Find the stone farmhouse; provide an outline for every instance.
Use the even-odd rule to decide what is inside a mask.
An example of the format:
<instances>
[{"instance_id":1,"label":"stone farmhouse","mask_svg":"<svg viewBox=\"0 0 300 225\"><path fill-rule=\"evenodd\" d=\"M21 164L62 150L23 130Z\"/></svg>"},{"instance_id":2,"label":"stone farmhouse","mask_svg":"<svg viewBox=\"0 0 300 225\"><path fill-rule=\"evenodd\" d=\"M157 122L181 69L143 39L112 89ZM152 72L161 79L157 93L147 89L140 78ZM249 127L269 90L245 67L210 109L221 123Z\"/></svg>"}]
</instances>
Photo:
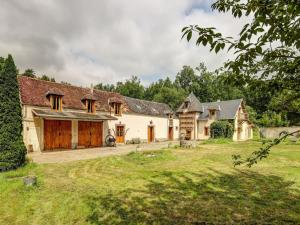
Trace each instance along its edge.
<instances>
[{"instance_id":1,"label":"stone farmhouse","mask_svg":"<svg viewBox=\"0 0 300 225\"><path fill-rule=\"evenodd\" d=\"M233 140L244 140L252 138L252 125L248 119L242 99L209 103L201 103L193 94L189 95L185 101L179 108L176 113L166 104L131 98L115 93L40 80L23 76L18 77L23 119L23 138L28 151L46 151L100 147L105 146L105 139L109 133L115 137L117 144L125 144L138 139L142 142L155 142L179 139L181 133L191 140L206 139L210 137L210 125L213 121L226 119L233 121L235 129Z\"/></svg>"},{"instance_id":2,"label":"stone farmhouse","mask_svg":"<svg viewBox=\"0 0 300 225\"><path fill-rule=\"evenodd\" d=\"M24 142L28 149L32 151L39 151L86 148L105 146L105 138L109 132L115 137L118 144L122 144L138 138L143 142L151 142L177 139L179 135L179 122L178 118L174 117L173 113L169 106L165 104L136 99L123 96L117 93L96 90L40 80L23 76L19 76L18 78L23 118L23 131Z\"/></svg>"}]
</instances>

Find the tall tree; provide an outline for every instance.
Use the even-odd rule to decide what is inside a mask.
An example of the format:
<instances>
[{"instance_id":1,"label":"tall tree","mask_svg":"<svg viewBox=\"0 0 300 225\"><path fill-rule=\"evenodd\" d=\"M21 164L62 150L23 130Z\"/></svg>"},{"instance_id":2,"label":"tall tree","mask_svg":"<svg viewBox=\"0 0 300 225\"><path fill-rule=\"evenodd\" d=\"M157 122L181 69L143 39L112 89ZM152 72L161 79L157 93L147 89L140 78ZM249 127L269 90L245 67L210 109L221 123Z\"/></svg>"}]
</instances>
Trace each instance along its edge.
<instances>
[{"instance_id":1,"label":"tall tree","mask_svg":"<svg viewBox=\"0 0 300 225\"><path fill-rule=\"evenodd\" d=\"M144 98L151 101L153 100L155 95L160 92L162 88L167 87L167 88L171 88L175 86L172 81L171 81L169 77L165 78L167 79L160 79L157 81L152 83L146 88L145 89Z\"/></svg>"},{"instance_id":2,"label":"tall tree","mask_svg":"<svg viewBox=\"0 0 300 225\"><path fill-rule=\"evenodd\" d=\"M132 77L124 82L118 82L116 86L116 91L121 94L125 96L141 99L143 99L144 93L144 88L137 76L132 76Z\"/></svg>"},{"instance_id":3,"label":"tall tree","mask_svg":"<svg viewBox=\"0 0 300 225\"><path fill-rule=\"evenodd\" d=\"M22 117L17 78L17 70L11 55L9 55L2 64L0 72L0 170L5 170L15 168L25 163L25 159L26 149L23 142L22 133Z\"/></svg>"},{"instance_id":4,"label":"tall tree","mask_svg":"<svg viewBox=\"0 0 300 225\"><path fill-rule=\"evenodd\" d=\"M222 13L229 12L236 18L244 16L251 16L252 22L246 23L240 32L238 38L226 37L219 33L212 27L202 27L198 25L190 25L182 29L183 37L190 41L193 35L196 34L196 45L209 45L211 51L215 51L216 53L225 48L229 51L234 51L235 58L226 62L224 66L231 76L228 76L228 82L236 84L240 86L246 84L250 87L255 86L257 82L263 80L268 82L270 92L276 91L289 90L294 91L295 95L289 101L298 101L300 89L300 9L299 0L270 0L266 1L254 0L217 0L212 6L213 9ZM282 140L293 133L288 133L280 139L275 140L271 144L254 153L245 160L241 160L240 156L235 156L236 164L246 163L250 167L261 159L266 157L269 153L271 146L278 144Z\"/></svg>"},{"instance_id":5,"label":"tall tree","mask_svg":"<svg viewBox=\"0 0 300 225\"><path fill-rule=\"evenodd\" d=\"M152 100L158 102L164 103L170 106L172 108L170 109L176 110L184 100L186 98L187 94L183 89L179 88L177 88L173 86L174 87L162 87L158 93L154 95L154 96Z\"/></svg>"}]
</instances>

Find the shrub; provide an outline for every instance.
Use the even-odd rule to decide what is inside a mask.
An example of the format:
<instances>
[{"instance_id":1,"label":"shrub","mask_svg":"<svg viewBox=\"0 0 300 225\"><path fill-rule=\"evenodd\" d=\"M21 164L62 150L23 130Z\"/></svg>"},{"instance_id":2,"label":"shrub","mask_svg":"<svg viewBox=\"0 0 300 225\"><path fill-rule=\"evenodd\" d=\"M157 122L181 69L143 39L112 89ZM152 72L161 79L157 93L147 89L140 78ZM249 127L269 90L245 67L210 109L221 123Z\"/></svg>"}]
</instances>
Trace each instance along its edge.
<instances>
[{"instance_id":1,"label":"shrub","mask_svg":"<svg viewBox=\"0 0 300 225\"><path fill-rule=\"evenodd\" d=\"M4 171L17 168L18 167L23 165L26 159L25 157L26 153L26 148L22 140L17 142L15 142L10 145L8 145L6 149L1 149L0 154L0 171Z\"/></svg>"},{"instance_id":2,"label":"shrub","mask_svg":"<svg viewBox=\"0 0 300 225\"><path fill-rule=\"evenodd\" d=\"M211 137L214 138L232 138L233 134L233 126L230 122L226 121L215 121L217 122L213 122L210 126L211 130Z\"/></svg>"},{"instance_id":3,"label":"shrub","mask_svg":"<svg viewBox=\"0 0 300 225\"><path fill-rule=\"evenodd\" d=\"M274 111L268 111L264 113L261 118L257 121L258 125L262 126L263 127L284 127L289 125L286 114L273 112Z\"/></svg>"}]
</instances>

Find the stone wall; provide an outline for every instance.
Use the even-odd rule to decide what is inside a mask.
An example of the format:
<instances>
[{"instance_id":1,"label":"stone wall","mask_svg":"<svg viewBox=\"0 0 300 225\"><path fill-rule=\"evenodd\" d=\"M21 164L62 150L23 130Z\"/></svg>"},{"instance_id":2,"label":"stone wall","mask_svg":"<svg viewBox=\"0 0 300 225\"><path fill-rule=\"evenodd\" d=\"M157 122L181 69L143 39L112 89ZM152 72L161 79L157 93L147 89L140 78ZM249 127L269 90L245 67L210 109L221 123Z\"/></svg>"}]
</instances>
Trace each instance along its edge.
<instances>
[{"instance_id":1,"label":"stone wall","mask_svg":"<svg viewBox=\"0 0 300 225\"><path fill-rule=\"evenodd\" d=\"M260 136L263 138L277 138L279 137L281 132L285 131L289 132L293 132L297 130L300 130L300 126L296 126L292 127L274 127L260 128ZM298 135L300 135L299 133Z\"/></svg>"}]
</instances>

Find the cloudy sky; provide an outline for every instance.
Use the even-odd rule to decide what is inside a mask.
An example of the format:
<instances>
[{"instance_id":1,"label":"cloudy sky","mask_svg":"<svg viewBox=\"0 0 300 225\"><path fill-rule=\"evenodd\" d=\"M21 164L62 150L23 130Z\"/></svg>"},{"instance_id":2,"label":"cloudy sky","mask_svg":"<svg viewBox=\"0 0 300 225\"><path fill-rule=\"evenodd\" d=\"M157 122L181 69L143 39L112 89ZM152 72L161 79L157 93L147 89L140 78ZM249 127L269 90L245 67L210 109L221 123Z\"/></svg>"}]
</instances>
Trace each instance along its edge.
<instances>
[{"instance_id":1,"label":"cloudy sky","mask_svg":"<svg viewBox=\"0 0 300 225\"><path fill-rule=\"evenodd\" d=\"M97 0L0 0L0 55L5 56L10 52L13 56L16 63L21 72L28 68L33 68L38 75L47 74L59 81L64 80L77 85L88 86L92 83L113 83L127 79L132 75L138 75L145 85L153 81L169 76L173 79L183 65L197 66L200 62L204 62L209 69L217 69L229 56L225 51L217 55L209 52L207 48L194 46L194 44L181 40L181 30L185 25L198 24L205 26L213 26L226 35L236 36L243 21L236 21L228 14L220 14L210 10L211 0Z\"/></svg>"}]
</instances>

